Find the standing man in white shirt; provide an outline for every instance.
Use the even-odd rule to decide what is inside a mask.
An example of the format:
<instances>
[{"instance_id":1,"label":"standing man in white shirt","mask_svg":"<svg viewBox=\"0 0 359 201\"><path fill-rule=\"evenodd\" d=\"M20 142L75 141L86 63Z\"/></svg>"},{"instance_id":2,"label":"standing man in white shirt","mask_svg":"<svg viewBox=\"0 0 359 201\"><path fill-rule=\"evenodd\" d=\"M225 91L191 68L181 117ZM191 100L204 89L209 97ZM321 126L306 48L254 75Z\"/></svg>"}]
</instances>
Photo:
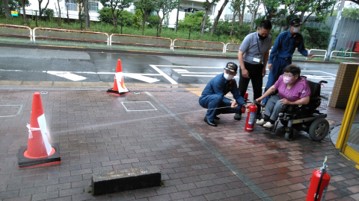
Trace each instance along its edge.
<instances>
[{"instance_id":1,"label":"standing man in white shirt","mask_svg":"<svg viewBox=\"0 0 359 201\"><path fill-rule=\"evenodd\" d=\"M238 58L240 66L239 81L239 93L243 97L247 90L249 82L250 81L252 82L253 94L253 100L255 100L261 96L262 94L263 77L265 76L267 63L270 49L272 45L272 38L270 32L272 28L272 23L268 20L262 20L259 25L256 32L251 33L246 36L242 42L239 48L238 54ZM241 119L241 113L237 113L234 115L234 119L239 120ZM257 105L258 108L257 113L257 119L261 119L260 112L260 105Z\"/></svg>"}]
</instances>

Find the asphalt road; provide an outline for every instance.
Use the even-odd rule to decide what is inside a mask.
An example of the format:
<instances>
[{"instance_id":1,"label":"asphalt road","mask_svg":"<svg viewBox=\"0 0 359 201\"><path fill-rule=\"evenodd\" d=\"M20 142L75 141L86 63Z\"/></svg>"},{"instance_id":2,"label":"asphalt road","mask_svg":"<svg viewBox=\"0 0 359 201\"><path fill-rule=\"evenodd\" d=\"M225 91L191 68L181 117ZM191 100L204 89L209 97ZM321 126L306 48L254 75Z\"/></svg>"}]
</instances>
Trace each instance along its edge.
<instances>
[{"instance_id":1,"label":"asphalt road","mask_svg":"<svg viewBox=\"0 0 359 201\"><path fill-rule=\"evenodd\" d=\"M28 81L42 81L91 82L112 82L118 59L121 59L126 82L133 83L190 84L206 84L210 78L222 71L223 67L226 63L230 61L238 63L236 59L215 58L193 57L177 56L155 55L136 53L116 53L85 51L87 50L79 51L60 49L56 50L46 49L37 49L14 47L0 47L0 79L5 80ZM323 63L301 62L294 62L302 68L302 75L313 81L327 80L328 84L322 89L330 93L333 86L339 64ZM263 82L266 83L267 77L266 75Z\"/></svg>"}]
</instances>

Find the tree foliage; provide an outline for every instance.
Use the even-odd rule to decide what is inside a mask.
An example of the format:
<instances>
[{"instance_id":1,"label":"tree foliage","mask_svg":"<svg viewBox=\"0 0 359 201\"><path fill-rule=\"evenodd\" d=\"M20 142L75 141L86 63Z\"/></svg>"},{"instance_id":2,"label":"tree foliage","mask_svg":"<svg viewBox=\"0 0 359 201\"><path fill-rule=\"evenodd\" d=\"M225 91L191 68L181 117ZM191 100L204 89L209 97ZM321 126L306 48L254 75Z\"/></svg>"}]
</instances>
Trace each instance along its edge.
<instances>
[{"instance_id":1,"label":"tree foliage","mask_svg":"<svg viewBox=\"0 0 359 201\"><path fill-rule=\"evenodd\" d=\"M155 0L154 2L155 4L154 9L156 12L158 17L157 32L157 36L160 36L161 34L163 21L166 16L174 9L177 8L178 4L179 4L179 0Z\"/></svg>"},{"instance_id":2,"label":"tree foliage","mask_svg":"<svg viewBox=\"0 0 359 201\"><path fill-rule=\"evenodd\" d=\"M359 20L359 9L357 8L344 8L342 14L343 17L351 19Z\"/></svg>"},{"instance_id":3,"label":"tree foliage","mask_svg":"<svg viewBox=\"0 0 359 201\"><path fill-rule=\"evenodd\" d=\"M206 24L208 20L208 16L211 8L212 8L214 4L218 2L220 0L207 0L203 3L203 7L205 11L203 15L202 21L201 24L201 34L203 34L206 28Z\"/></svg>"},{"instance_id":4,"label":"tree foliage","mask_svg":"<svg viewBox=\"0 0 359 201\"><path fill-rule=\"evenodd\" d=\"M139 1L135 1L134 4L136 8L137 9L141 12L142 18L142 34L144 34L145 26L149 16L155 10L155 6L156 0L137 0Z\"/></svg>"},{"instance_id":5,"label":"tree foliage","mask_svg":"<svg viewBox=\"0 0 359 201\"><path fill-rule=\"evenodd\" d=\"M122 14L124 11L124 9L130 7L130 6L133 1L134 0L100 0L101 4L105 7L103 8L109 8L105 10L102 13L110 13L112 17L112 20L111 20L114 26L115 31L116 30L118 25L118 21L120 21L121 31L122 34L123 25L124 25L123 21L124 19ZM108 21L110 20L106 19L107 22L110 22ZM101 11L100 14L101 15Z\"/></svg>"},{"instance_id":6,"label":"tree foliage","mask_svg":"<svg viewBox=\"0 0 359 201\"><path fill-rule=\"evenodd\" d=\"M221 6L221 7L218 12L217 16L216 16L211 30L211 34L215 34L213 33L215 32L220 18L222 14L224 9L229 2L229 0L225 0Z\"/></svg>"}]
</instances>

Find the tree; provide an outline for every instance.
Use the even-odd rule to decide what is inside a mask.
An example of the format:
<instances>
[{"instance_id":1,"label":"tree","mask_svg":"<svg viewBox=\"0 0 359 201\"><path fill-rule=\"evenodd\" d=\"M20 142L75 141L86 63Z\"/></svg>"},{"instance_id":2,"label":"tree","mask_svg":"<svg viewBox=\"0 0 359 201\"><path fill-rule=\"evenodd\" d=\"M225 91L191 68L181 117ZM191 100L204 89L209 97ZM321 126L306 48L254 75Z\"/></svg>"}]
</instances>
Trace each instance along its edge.
<instances>
[{"instance_id":1,"label":"tree","mask_svg":"<svg viewBox=\"0 0 359 201\"><path fill-rule=\"evenodd\" d=\"M328 15L329 11L334 6L336 2L336 0L283 0L283 2L282 2L288 10L288 17L290 18L294 16L299 16L299 17L303 23L303 24L308 20L311 15L315 15L317 19L324 19L324 17Z\"/></svg>"},{"instance_id":2,"label":"tree","mask_svg":"<svg viewBox=\"0 0 359 201\"><path fill-rule=\"evenodd\" d=\"M222 5L219 11L218 12L218 13L214 21L214 23L211 30L211 31L212 36L215 31L217 27L218 23L219 20L222 14L224 9L228 3L229 1L230 0L225 0Z\"/></svg>"},{"instance_id":3,"label":"tree","mask_svg":"<svg viewBox=\"0 0 359 201\"><path fill-rule=\"evenodd\" d=\"M58 14L58 25L61 26L61 12L60 1L62 0L57 0L57 4Z\"/></svg>"},{"instance_id":4,"label":"tree","mask_svg":"<svg viewBox=\"0 0 359 201\"><path fill-rule=\"evenodd\" d=\"M122 35L123 31L123 17L122 12L123 14L124 9L130 7L130 6L133 1L134 0L100 0L101 4L105 7L110 8L111 12L113 25L115 30L117 30L118 24L118 20L120 20L121 32Z\"/></svg>"},{"instance_id":5,"label":"tree","mask_svg":"<svg viewBox=\"0 0 359 201\"><path fill-rule=\"evenodd\" d=\"M135 1L134 4L136 8L137 9L141 12L142 18L142 35L144 35L145 26L149 15L150 15L153 10L154 12L155 4L158 1L156 0L137 0L139 1Z\"/></svg>"},{"instance_id":6,"label":"tree","mask_svg":"<svg viewBox=\"0 0 359 201\"><path fill-rule=\"evenodd\" d=\"M238 17L238 21L239 25L242 25L243 23L243 17L245 5L245 0L233 0L231 3L231 9L233 13L232 16L232 20L231 25L232 23L230 34L230 36L232 36L235 29L235 22L237 15Z\"/></svg>"},{"instance_id":7,"label":"tree","mask_svg":"<svg viewBox=\"0 0 359 201\"><path fill-rule=\"evenodd\" d=\"M201 27L201 34L203 35L205 30L207 19L210 11L214 4L220 0L206 0L203 5L203 6L205 10L202 20Z\"/></svg>"},{"instance_id":8,"label":"tree","mask_svg":"<svg viewBox=\"0 0 359 201\"><path fill-rule=\"evenodd\" d=\"M28 22L26 16L26 10L25 8L28 4L29 6L29 1L27 0L17 0L13 3L17 3L17 5L18 5L22 8L23 18L23 22L24 24L28 24Z\"/></svg>"},{"instance_id":9,"label":"tree","mask_svg":"<svg viewBox=\"0 0 359 201\"><path fill-rule=\"evenodd\" d=\"M265 13L265 17L266 19L271 21L273 17L275 17L278 13L278 9L280 5L281 2L277 0L262 0L263 6L264 4Z\"/></svg>"},{"instance_id":10,"label":"tree","mask_svg":"<svg viewBox=\"0 0 359 201\"><path fill-rule=\"evenodd\" d=\"M89 0L83 0L84 17L85 23L85 28L88 29L90 28L90 23L89 8Z\"/></svg>"},{"instance_id":11,"label":"tree","mask_svg":"<svg viewBox=\"0 0 359 201\"><path fill-rule=\"evenodd\" d=\"M2 6L3 11L2 11L5 15L6 18L10 18L11 17L10 15L9 0L3 0L2 4L1 8Z\"/></svg>"},{"instance_id":12,"label":"tree","mask_svg":"<svg viewBox=\"0 0 359 201\"><path fill-rule=\"evenodd\" d=\"M252 14L251 25L250 24L251 32L254 28L254 23L257 16L258 9L261 3L261 1L259 0L253 0L250 2L251 3L247 5L247 9L248 8L250 13Z\"/></svg>"},{"instance_id":13,"label":"tree","mask_svg":"<svg viewBox=\"0 0 359 201\"><path fill-rule=\"evenodd\" d=\"M357 8L344 8L342 14L343 17L353 19L359 20L359 9Z\"/></svg>"},{"instance_id":14,"label":"tree","mask_svg":"<svg viewBox=\"0 0 359 201\"><path fill-rule=\"evenodd\" d=\"M179 25L179 29L188 29L189 33L188 39L192 38L191 37L191 32L194 31L199 31L201 30L201 26L204 12L203 11L199 11L194 13L186 14L185 19L180 21L179 22L178 27ZM209 23L209 19L207 19L207 24Z\"/></svg>"},{"instance_id":15,"label":"tree","mask_svg":"<svg viewBox=\"0 0 359 201\"><path fill-rule=\"evenodd\" d=\"M69 23L70 23L69 12L69 7L70 3L69 0L65 0L66 10L66 22Z\"/></svg>"},{"instance_id":16,"label":"tree","mask_svg":"<svg viewBox=\"0 0 359 201\"><path fill-rule=\"evenodd\" d=\"M46 2L45 7L42 7L42 4L43 0L38 0L39 15L40 19L41 18L44 12L47 8L49 4L49 0L47 0L47 4Z\"/></svg>"},{"instance_id":17,"label":"tree","mask_svg":"<svg viewBox=\"0 0 359 201\"><path fill-rule=\"evenodd\" d=\"M78 5L79 9L78 16L80 23L80 28L82 31L83 27L84 13L84 3L83 1L85 0L77 0Z\"/></svg>"},{"instance_id":18,"label":"tree","mask_svg":"<svg viewBox=\"0 0 359 201\"><path fill-rule=\"evenodd\" d=\"M155 3L155 9L157 13L159 20L157 28L157 36L160 36L161 34L163 21L166 16L175 8L178 6L179 2L179 0L157 0Z\"/></svg>"}]
</instances>

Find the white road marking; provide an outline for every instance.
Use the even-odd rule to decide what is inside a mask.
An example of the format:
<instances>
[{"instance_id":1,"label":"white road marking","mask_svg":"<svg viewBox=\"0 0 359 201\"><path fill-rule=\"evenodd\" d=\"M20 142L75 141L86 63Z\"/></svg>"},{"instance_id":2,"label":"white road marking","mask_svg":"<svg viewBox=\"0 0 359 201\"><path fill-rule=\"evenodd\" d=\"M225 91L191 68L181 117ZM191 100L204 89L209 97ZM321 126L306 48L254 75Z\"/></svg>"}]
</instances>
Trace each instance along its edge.
<instances>
[{"instance_id":1,"label":"white road marking","mask_svg":"<svg viewBox=\"0 0 359 201\"><path fill-rule=\"evenodd\" d=\"M145 76L145 75L158 76L160 75L156 74L144 74L130 73L122 73L123 76L149 83L152 83L160 81L158 79ZM114 72L98 72L75 71L71 72L73 75L80 74L84 74L101 75L113 75L116 73ZM59 75L69 73L69 71L44 71L42 72L46 73L59 76L62 77ZM77 80L71 80L74 81L79 81ZM66 78L65 76L64 78ZM68 77L67 79L69 79ZM57 73L54 73L55 72Z\"/></svg>"},{"instance_id":2,"label":"white road marking","mask_svg":"<svg viewBox=\"0 0 359 201\"><path fill-rule=\"evenodd\" d=\"M320 73L330 75L336 77L336 74L329 73L324 71L316 70L301 70L302 73L307 72Z\"/></svg>"},{"instance_id":3,"label":"white road marking","mask_svg":"<svg viewBox=\"0 0 359 201\"><path fill-rule=\"evenodd\" d=\"M158 81L158 79L145 76L141 75L142 74L128 73L123 73L124 76L127 77L134 79L135 79L145 82L150 83L154 83L160 81L159 79Z\"/></svg>"},{"instance_id":4,"label":"white road marking","mask_svg":"<svg viewBox=\"0 0 359 201\"><path fill-rule=\"evenodd\" d=\"M68 71L47 71L46 73L60 77L74 81L81 81L87 79L87 78L73 73Z\"/></svg>"},{"instance_id":5,"label":"white road marking","mask_svg":"<svg viewBox=\"0 0 359 201\"><path fill-rule=\"evenodd\" d=\"M150 67L151 67L155 70L165 78L172 84L178 84L178 83L165 73L159 69L156 65L150 65Z\"/></svg>"},{"instance_id":6,"label":"white road marking","mask_svg":"<svg viewBox=\"0 0 359 201\"><path fill-rule=\"evenodd\" d=\"M159 67L175 68L189 68L191 69L196 68L211 69L223 69L223 67L219 67L205 66L187 66L171 65L153 65Z\"/></svg>"}]
</instances>

